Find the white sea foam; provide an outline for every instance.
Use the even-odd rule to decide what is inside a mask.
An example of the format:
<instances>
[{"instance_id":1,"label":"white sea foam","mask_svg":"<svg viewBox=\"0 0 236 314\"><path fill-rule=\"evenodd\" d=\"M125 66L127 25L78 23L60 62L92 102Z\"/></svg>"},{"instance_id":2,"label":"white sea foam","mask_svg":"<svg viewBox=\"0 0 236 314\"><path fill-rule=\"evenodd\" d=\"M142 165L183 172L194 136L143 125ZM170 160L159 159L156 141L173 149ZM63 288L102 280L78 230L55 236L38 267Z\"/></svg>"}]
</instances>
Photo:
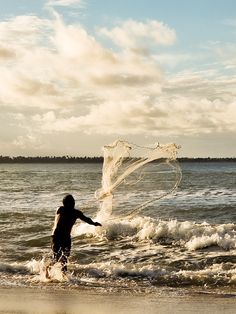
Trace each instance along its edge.
<instances>
[{"instance_id":1,"label":"white sea foam","mask_svg":"<svg viewBox=\"0 0 236 314\"><path fill-rule=\"evenodd\" d=\"M12 273L13 274L17 273L21 273L23 274L28 273L28 269L26 265L23 265L19 263L14 262L16 263L0 263L0 272Z\"/></svg>"},{"instance_id":2,"label":"white sea foam","mask_svg":"<svg viewBox=\"0 0 236 314\"><path fill-rule=\"evenodd\" d=\"M123 278L132 278L143 279L156 282L154 284L170 284L177 283L181 285L181 283L203 284L205 285L212 284L214 285L220 282L227 284L234 284L236 281L236 268L231 266L227 268L224 263L208 265L203 268L205 269L184 270L170 269L171 268L152 264L140 267L140 265L135 263L131 264L117 263L113 261L108 262L100 263L92 263L83 267L83 276L82 280L86 282L87 281L96 278L113 278L113 280Z\"/></svg>"},{"instance_id":3,"label":"white sea foam","mask_svg":"<svg viewBox=\"0 0 236 314\"><path fill-rule=\"evenodd\" d=\"M234 249L236 246L236 235L231 233L232 234L227 233L223 234L221 232L219 233L216 231L211 231L213 232L211 235L193 236L186 244L187 249L192 250L202 249L203 248L216 245L226 250Z\"/></svg>"},{"instance_id":4,"label":"white sea foam","mask_svg":"<svg viewBox=\"0 0 236 314\"><path fill-rule=\"evenodd\" d=\"M136 235L137 229L136 231L136 227L131 224L127 223L122 223L116 222L118 223L108 224L107 225L105 233L107 239L112 240L117 239L121 237L130 237Z\"/></svg>"},{"instance_id":5,"label":"white sea foam","mask_svg":"<svg viewBox=\"0 0 236 314\"><path fill-rule=\"evenodd\" d=\"M33 259L26 264L26 266L31 272L31 273L35 275L32 279L32 281L41 282L45 282L56 281L61 282L68 281L68 279L66 275L62 272L61 267L61 263L56 263L52 265L49 264L45 259L45 258L40 259L42 260L37 260Z\"/></svg>"},{"instance_id":6,"label":"white sea foam","mask_svg":"<svg viewBox=\"0 0 236 314\"><path fill-rule=\"evenodd\" d=\"M200 224L188 221L168 220L164 220L138 216L138 217L131 219L115 219L114 221L110 220L105 223L102 228L95 228L84 224L77 226L73 233L76 235L82 235L106 238L109 240L115 240L115 239L132 237L139 241L148 240L153 241L157 241L164 238L171 239L188 250L196 250L212 246L217 246L225 250L228 250L236 248L236 228L234 224L211 225L205 222Z\"/></svg>"},{"instance_id":7,"label":"white sea foam","mask_svg":"<svg viewBox=\"0 0 236 314\"><path fill-rule=\"evenodd\" d=\"M84 223L78 223L73 227L72 231L72 235L73 237L78 236L87 236L85 237L96 236L98 233L99 235L100 228L98 228L94 226Z\"/></svg>"},{"instance_id":8,"label":"white sea foam","mask_svg":"<svg viewBox=\"0 0 236 314\"><path fill-rule=\"evenodd\" d=\"M236 268L229 268L223 263L219 263L221 264L213 264L203 269L197 270L181 270L176 273L177 276L181 278L186 278L196 282L204 282L205 284L206 285L213 282L218 283L221 281L228 283L235 283L236 277Z\"/></svg>"}]
</instances>

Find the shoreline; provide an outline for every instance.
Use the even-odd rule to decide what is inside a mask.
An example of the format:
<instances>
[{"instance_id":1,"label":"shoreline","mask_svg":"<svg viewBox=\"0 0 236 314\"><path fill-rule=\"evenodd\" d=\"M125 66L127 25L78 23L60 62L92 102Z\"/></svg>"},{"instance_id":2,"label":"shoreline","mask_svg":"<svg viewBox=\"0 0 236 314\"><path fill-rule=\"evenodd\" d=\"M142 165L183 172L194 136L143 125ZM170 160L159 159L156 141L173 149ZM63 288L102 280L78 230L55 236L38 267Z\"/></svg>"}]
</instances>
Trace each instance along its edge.
<instances>
[{"instance_id":1,"label":"shoreline","mask_svg":"<svg viewBox=\"0 0 236 314\"><path fill-rule=\"evenodd\" d=\"M195 292L190 290L188 295L187 290L171 289L159 289L159 293L155 294L135 294L131 291L126 291L126 293L109 292L109 287L107 287L108 292L100 291L93 289L76 289L68 290L47 286L39 287L25 288L17 287L0 287L0 313L29 314L37 313L52 314L74 314L78 313L83 314L116 314L120 313L125 314L139 314L143 313L154 314L158 313L161 314L173 313L177 314L184 313L210 313L219 314L223 313L231 314L235 313L236 303L236 294L225 294L206 292Z\"/></svg>"}]
</instances>

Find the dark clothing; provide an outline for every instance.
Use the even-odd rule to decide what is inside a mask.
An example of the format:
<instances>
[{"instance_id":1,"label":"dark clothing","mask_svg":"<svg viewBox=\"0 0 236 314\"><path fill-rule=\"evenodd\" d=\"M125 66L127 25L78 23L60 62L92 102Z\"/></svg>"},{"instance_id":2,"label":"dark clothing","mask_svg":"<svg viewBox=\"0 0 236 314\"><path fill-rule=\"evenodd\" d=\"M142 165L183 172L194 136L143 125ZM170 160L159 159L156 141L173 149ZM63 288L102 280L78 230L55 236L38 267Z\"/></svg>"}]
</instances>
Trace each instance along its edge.
<instances>
[{"instance_id":1,"label":"dark clothing","mask_svg":"<svg viewBox=\"0 0 236 314\"><path fill-rule=\"evenodd\" d=\"M62 265L62 270L65 271L67 270L66 266L68 257L70 256L71 244L71 239L70 237L66 238L63 239L57 236L53 235L52 236L51 241L51 245L53 253L53 258L54 262L56 262L60 261Z\"/></svg>"},{"instance_id":2,"label":"dark clothing","mask_svg":"<svg viewBox=\"0 0 236 314\"><path fill-rule=\"evenodd\" d=\"M90 218L85 216L81 211L73 208L61 206L57 211L56 216L57 221L52 235L52 242L51 244L53 252L54 261L56 262L60 261L62 265L62 270L66 270L67 259L70 255L71 245L71 238L70 234L73 226L78 218L84 221L89 224L94 225L98 225L95 223Z\"/></svg>"},{"instance_id":3,"label":"dark clothing","mask_svg":"<svg viewBox=\"0 0 236 314\"><path fill-rule=\"evenodd\" d=\"M65 238L70 237L70 235L72 228L75 223L77 218L78 218L84 221L89 224L94 225L94 222L89 218L84 215L80 210L63 207L60 207L57 211L57 215L59 215L59 220L58 218L57 224L54 230L53 235L59 236Z\"/></svg>"}]
</instances>

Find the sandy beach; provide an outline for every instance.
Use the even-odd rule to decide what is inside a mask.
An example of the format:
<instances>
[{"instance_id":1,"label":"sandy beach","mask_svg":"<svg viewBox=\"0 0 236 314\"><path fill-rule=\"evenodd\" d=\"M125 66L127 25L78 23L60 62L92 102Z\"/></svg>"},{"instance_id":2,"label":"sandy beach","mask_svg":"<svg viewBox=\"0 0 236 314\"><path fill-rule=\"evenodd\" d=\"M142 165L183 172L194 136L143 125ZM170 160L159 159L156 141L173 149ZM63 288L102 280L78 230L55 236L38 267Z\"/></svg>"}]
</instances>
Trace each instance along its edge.
<instances>
[{"instance_id":1,"label":"sandy beach","mask_svg":"<svg viewBox=\"0 0 236 314\"><path fill-rule=\"evenodd\" d=\"M190 295L182 294L179 295L173 291L169 293L157 295L131 295L100 293L91 291L77 290L57 290L34 288L9 288L5 289L1 288L0 293L0 313L11 313L18 314L22 313L39 314L43 313L46 314L85 314L89 313L100 314L120 313L124 314L126 313L133 314L144 313L153 314L159 313L163 314L172 313L212 313L216 314L227 313L231 314L235 313L236 307L236 295L232 294L225 295L213 294L194 294Z\"/></svg>"}]
</instances>

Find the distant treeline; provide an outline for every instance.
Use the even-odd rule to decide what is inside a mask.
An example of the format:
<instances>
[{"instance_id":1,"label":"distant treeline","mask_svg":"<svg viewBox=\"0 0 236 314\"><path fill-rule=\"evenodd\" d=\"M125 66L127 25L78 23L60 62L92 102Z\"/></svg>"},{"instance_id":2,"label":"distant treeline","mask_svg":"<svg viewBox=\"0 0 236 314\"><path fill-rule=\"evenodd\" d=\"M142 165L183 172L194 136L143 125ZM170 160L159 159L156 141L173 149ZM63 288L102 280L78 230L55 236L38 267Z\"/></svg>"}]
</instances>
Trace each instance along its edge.
<instances>
[{"instance_id":1,"label":"distant treeline","mask_svg":"<svg viewBox=\"0 0 236 314\"><path fill-rule=\"evenodd\" d=\"M16 156L18 157L0 156L0 163L98 163L103 162L103 157L79 157L63 156L59 157L55 156L46 156L42 157L40 156L34 157Z\"/></svg>"},{"instance_id":2,"label":"distant treeline","mask_svg":"<svg viewBox=\"0 0 236 314\"><path fill-rule=\"evenodd\" d=\"M48 156L40 157L42 156L32 157L19 156L15 157L5 156L0 156L0 163L102 163L103 161L103 157L81 157L63 156L59 157L55 156ZM183 162L220 162L225 161L236 162L236 157L220 158L193 158L181 157L183 158L178 158L178 161Z\"/></svg>"},{"instance_id":3,"label":"distant treeline","mask_svg":"<svg viewBox=\"0 0 236 314\"><path fill-rule=\"evenodd\" d=\"M225 162L227 161L232 162L236 162L236 157L225 157L217 158L209 157L203 158L201 157L195 158L181 157L183 158L178 158L178 161L183 162L196 162L194 161L199 162Z\"/></svg>"}]
</instances>

